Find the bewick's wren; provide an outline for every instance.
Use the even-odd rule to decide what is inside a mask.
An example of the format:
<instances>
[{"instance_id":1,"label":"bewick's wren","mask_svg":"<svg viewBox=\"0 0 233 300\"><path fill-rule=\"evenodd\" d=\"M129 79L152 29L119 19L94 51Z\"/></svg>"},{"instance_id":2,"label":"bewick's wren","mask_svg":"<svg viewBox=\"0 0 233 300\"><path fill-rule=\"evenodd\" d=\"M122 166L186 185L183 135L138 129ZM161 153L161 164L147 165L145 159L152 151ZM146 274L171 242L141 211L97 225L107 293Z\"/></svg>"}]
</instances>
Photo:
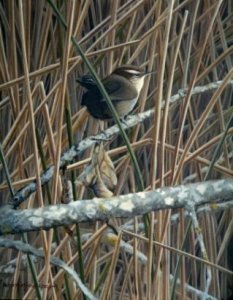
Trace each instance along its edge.
<instances>
[{"instance_id":1,"label":"bewick's wren","mask_svg":"<svg viewBox=\"0 0 233 300\"><path fill-rule=\"evenodd\" d=\"M111 74L102 80L103 85L108 93L113 104L120 118L123 118L127 115L132 111L136 104L143 86L145 76L155 72L145 72L140 68L136 66L130 65L123 65L114 70ZM91 75L86 75L76 79L80 84L88 90L82 97L81 105L86 106L90 114L95 118L102 120L109 120L113 118L112 114L108 106L106 100L102 96L94 80Z\"/></svg>"}]
</instances>

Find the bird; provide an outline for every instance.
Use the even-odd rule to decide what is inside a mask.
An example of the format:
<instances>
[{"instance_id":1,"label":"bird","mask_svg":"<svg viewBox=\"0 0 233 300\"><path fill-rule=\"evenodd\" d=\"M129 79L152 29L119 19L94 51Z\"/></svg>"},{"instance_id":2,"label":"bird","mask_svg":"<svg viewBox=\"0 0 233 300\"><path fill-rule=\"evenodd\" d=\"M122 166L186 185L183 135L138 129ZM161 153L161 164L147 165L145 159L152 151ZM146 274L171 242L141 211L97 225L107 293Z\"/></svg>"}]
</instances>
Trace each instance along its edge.
<instances>
[{"instance_id":1,"label":"bird","mask_svg":"<svg viewBox=\"0 0 233 300\"><path fill-rule=\"evenodd\" d=\"M110 98L119 117L123 120L134 108L137 102L144 83L145 76L155 72L144 72L142 68L134 65L123 65L118 67L109 75L102 80L102 83L110 97ZM101 120L112 120L113 116L110 110L106 101L103 97L96 84L95 81L91 75L85 75L76 79L82 87L88 90L83 94L81 102L81 106L86 106L90 114L95 118Z\"/></svg>"}]
</instances>

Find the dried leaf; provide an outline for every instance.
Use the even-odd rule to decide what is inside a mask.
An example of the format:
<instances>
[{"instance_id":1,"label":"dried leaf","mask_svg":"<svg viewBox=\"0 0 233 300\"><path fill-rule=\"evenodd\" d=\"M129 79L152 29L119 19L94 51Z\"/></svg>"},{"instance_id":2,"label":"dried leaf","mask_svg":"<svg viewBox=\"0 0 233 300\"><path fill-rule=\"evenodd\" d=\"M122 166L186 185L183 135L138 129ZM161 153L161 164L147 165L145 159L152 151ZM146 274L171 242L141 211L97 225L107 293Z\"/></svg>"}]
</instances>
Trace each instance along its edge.
<instances>
[{"instance_id":1,"label":"dried leaf","mask_svg":"<svg viewBox=\"0 0 233 300\"><path fill-rule=\"evenodd\" d=\"M117 184L117 177L116 175L114 166L107 152L105 151L104 150L103 144L102 142L99 146L98 159L98 163L101 176L102 179L104 183L108 189L113 190Z\"/></svg>"},{"instance_id":2,"label":"dried leaf","mask_svg":"<svg viewBox=\"0 0 233 300\"><path fill-rule=\"evenodd\" d=\"M73 199L72 185L70 181L70 180L67 179L67 176L64 170L61 173L61 180L62 188L61 203L67 204L74 200Z\"/></svg>"},{"instance_id":3,"label":"dried leaf","mask_svg":"<svg viewBox=\"0 0 233 300\"><path fill-rule=\"evenodd\" d=\"M103 144L99 144L95 146L92 156L91 164L87 166L78 179L83 185L92 189L96 197L107 198L114 196L111 190L113 190L117 183L117 179L114 166L108 154L104 150Z\"/></svg>"}]
</instances>

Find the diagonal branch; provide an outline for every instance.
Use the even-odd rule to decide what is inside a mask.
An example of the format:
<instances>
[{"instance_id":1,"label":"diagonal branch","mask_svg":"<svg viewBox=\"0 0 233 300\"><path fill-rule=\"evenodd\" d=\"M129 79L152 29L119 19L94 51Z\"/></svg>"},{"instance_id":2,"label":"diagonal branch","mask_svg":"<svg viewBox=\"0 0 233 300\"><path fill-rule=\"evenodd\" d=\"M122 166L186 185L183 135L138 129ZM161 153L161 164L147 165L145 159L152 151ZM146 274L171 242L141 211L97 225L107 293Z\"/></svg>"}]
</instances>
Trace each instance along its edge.
<instances>
[{"instance_id":1,"label":"diagonal branch","mask_svg":"<svg viewBox=\"0 0 233 300\"><path fill-rule=\"evenodd\" d=\"M94 300L98 298L93 296L86 286L84 285L76 272L59 258L51 256L50 262L54 265L59 267L65 270L76 284L77 288L81 289L81 291L88 297L86 298ZM16 249L25 253L35 255L33 256L39 257L44 259L45 258L43 250L39 250L35 248L28 244L24 243L20 241L15 241L5 238L0 238L0 247L2 247Z\"/></svg>"}]
</instances>

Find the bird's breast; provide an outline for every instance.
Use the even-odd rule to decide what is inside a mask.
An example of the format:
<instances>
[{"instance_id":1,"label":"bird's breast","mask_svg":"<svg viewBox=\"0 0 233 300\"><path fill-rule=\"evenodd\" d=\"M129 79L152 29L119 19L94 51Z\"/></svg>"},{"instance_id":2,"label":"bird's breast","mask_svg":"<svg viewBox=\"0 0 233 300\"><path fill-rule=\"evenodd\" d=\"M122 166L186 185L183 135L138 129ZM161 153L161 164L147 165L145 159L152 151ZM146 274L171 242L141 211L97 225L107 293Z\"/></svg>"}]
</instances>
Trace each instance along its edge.
<instances>
[{"instance_id":1,"label":"bird's breast","mask_svg":"<svg viewBox=\"0 0 233 300\"><path fill-rule=\"evenodd\" d=\"M119 116L119 117L123 117L129 114L134 108L137 102L137 98L135 98L131 100L125 100L119 101L115 103L114 104L114 105Z\"/></svg>"}]
</instances>

